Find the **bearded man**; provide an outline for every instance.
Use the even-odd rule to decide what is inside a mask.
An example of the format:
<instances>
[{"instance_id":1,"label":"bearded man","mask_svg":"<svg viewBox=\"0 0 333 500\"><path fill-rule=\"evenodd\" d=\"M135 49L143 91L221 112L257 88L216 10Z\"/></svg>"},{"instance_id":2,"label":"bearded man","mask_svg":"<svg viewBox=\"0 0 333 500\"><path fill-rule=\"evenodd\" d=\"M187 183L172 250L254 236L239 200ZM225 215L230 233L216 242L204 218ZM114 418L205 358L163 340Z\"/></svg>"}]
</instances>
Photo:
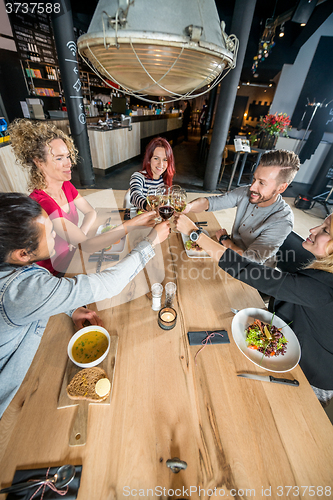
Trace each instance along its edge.
<instances>
[{"instance_id":1,"label":"bearded man","mask_svg":"<svg viewBox=\"0 0 333 500\"><path fill-rule=\"evenodd\" d=\"M287 188L294 178L300 166L299 158L294 152L283 150L275 150L263 154L259 165L255 171L251 185L237 188L222 195L196 199L187 205L184 214L191 212L197 213L205 211L216 211L229 208L237 207L237 211L231 234L227 233L226 229L222 228L216 234L218 241L224 246L251 260L275 268L277 251L293 228L293 213L288 204L283 200L281 195Z\"/></svg>"}]
</instances>

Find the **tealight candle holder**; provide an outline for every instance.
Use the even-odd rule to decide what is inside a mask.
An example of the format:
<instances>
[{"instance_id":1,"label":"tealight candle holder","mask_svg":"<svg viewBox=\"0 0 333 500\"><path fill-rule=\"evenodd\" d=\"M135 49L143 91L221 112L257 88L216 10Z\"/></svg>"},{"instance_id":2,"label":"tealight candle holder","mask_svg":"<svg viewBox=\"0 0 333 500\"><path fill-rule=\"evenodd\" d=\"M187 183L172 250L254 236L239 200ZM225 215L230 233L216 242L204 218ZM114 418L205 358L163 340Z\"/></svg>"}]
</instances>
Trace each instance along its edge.
<instances>
[{"instance_id":1,"label":"tealight candle holder","mask_svg":"<svg viewBox=\"0 0 333 500\"><path fill-rule=\"evenodd\" d=\"M164 307L159 311L158 316L158 324L162 329L166 330L170 330L174 328L176 324L177 317L177 313L173 308L169 307Z\"/></svg>"}]
</instances>

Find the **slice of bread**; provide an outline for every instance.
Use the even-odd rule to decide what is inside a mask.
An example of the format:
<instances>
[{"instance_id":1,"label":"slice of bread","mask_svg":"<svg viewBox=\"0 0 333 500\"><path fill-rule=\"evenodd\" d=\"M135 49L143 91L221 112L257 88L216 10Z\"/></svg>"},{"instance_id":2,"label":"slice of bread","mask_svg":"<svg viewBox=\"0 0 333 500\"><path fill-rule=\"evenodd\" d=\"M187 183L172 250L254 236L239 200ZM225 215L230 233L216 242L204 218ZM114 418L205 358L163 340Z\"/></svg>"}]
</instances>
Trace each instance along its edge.
<instances>
[{"instance_id":1,"label":"slice of bread","mask_svg":"<svg viewBox=\"0 0 333 500\"><path fill-rule=\"evenodd\" d=\"M86 368L79 371L73 378L67 387L67 393L70 399L77 400L86 400L94 402L103 401L109 396L111 388L102 398L95 392L95 388L96 384L100 379L107 378L106 372L102 369L98 367L93 367L91 368Z\"/></svg>"}]
</instances>

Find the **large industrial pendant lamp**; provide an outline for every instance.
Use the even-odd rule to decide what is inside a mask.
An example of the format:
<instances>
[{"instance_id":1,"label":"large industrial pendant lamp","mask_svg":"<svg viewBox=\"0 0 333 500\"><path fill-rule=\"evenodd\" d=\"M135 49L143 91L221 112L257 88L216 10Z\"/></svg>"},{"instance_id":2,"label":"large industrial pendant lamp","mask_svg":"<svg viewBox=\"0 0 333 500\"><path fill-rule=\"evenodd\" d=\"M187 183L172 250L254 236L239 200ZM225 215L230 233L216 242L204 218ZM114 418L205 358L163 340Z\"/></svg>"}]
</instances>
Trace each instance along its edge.
<instances>
[{"instance_id":1,"label":"large industrial pendant lamp","mask_svg":"<svg viewBox=\"0 0 333 500\"><path fill-rule=\"evenodd\" d=\"M100 0L98 4L87 33L81 36L77 42L80 54L95 72L104 79L108 79L117 84L125 94L134 95L149 102L149 96L168 96L169 102L177 99L195 97L209 90L208 84L216 85L225 75L227 70L235 67L238 45L238 39L232 35L228 37L224 31L224 22L220 23L214 0ZM197 90L206 87L202 92Z\"/></svg>"}]
</instances>

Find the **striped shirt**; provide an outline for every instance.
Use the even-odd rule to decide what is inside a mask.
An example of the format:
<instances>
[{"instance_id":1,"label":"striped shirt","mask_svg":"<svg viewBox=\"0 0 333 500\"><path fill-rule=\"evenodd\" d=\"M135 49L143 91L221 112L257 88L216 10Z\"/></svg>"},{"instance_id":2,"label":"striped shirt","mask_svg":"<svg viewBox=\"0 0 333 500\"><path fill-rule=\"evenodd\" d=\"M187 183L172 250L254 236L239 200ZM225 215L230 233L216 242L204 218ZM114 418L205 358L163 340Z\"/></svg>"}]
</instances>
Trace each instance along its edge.
<instances>
[{"instance_id":1,"label":"striped shirt","mask_svg":"<svg viewBox=\"0 0 333 500\"><path fill-rule=\"evenodd\" d=\"M147 198L148 188L151 187L156 188L164 186L164 181L162 176L156 180L145 177L146 171L142 171L144 173L138 172L133 173L130 180L130 203L135 206L142 209L146 209Z\"/></svg>"}]
</instances>

